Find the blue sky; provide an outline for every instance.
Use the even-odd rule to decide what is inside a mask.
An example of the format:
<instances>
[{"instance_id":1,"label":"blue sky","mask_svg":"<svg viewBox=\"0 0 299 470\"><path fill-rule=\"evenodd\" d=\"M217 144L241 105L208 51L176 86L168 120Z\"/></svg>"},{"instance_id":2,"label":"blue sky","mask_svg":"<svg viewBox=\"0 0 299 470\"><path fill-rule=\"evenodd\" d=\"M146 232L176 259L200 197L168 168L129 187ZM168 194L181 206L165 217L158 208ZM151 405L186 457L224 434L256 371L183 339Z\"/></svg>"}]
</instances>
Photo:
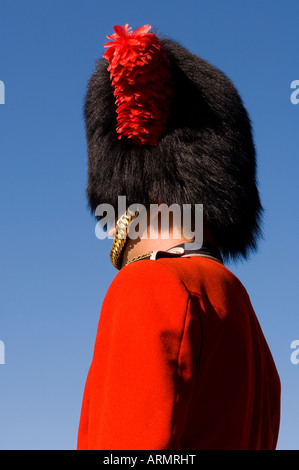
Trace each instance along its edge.
<instances>
[{"instance_id":1,"label":"blue sky","mask_svg":"<svg viewBox=\"0 0 299 470\"><path fill-rule=\"evenodd\" d=\"M257 253L247 262L228 266L240 279L247 289L278 368L282 384L282 417L278 449L299 449L299 366L291 363L291 342L299 339L298 280L298 204L297 189L299 165L298 154L299 105L291 104L291 81L299 80L298 59L298 24L299 4L297 0L225 0L146 1L44 0L0 0L0 79L5 85L5 104L0 106L1 269L0 274L0 340L5 344L5 364L0 364L0 449L75 449L83 388L92 353L101 304L107 289L116 272L109 260L110 240L99 241L95 236L95 223L88 210L85 193L87 164L82 110L87 81L98 57L102 55L107 34L111 34L113 25L129 23L133 29L144 24L150 24L223 70L237 86L252 119L258 159L258 174L261 197L265 207L264 238Z\"/></svg>"}]
</instances>

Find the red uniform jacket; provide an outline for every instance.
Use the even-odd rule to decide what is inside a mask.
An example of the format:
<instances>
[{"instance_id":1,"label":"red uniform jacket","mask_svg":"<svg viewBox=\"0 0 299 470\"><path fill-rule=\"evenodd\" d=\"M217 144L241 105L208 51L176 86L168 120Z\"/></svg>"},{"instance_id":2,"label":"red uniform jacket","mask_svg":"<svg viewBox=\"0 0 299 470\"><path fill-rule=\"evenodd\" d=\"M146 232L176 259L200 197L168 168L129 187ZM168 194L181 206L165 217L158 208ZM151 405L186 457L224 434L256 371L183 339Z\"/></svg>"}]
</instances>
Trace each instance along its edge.
<instances>
[{"instance_id":1,"label":"red uniform jacket","mask_svg":"<svg viewBox=\"0 0 299 470\"><path fill-rule=\"evenodd\" d=\"M278 436L280 413L280 382L275 365L246 291L238 279L219 262L202 257L181 258L137 261L121 269L110 286L103 302L93 356L85 387L78 436L78 449L130 450L135 449L155 450L246 449L275 449Z\"/></svg>"}]
</instances>

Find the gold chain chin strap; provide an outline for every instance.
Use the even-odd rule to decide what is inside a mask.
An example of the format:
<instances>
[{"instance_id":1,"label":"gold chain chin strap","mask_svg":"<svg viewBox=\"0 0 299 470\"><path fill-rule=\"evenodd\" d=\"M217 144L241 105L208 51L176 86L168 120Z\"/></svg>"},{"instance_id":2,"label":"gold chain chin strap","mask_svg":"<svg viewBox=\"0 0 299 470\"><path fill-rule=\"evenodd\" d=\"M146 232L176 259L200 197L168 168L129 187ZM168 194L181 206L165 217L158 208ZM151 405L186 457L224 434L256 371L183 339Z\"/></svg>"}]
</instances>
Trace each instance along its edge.
<instances>
[{"instance_id":1,"label":"gold chain chin strap","mask_svg":"<svg viewBox=\"0 0 299 470\"><path fill-rule=\"evenodd\" d=\"M132 258L125 263L124 266L126 266L131 263L139 260L143 259L152 255L153 251L149 251L149 252L143 254Z\"/></svg>"},{"instance_id":2,"label":"gold chain chin strap","mask_svg":"<svg viewBox=\"0 0 299 470\"><path fill-rule=\"evenodd\" d=\"M119 218L116 224L116 228L113 242L112 247L110 253L110 259L114 267L119 270L120 268L120 264L122 251L126 242L128 231L129 224L139 215L139 210L133 213L128 210Z\"/></svg>"}]
</instances>

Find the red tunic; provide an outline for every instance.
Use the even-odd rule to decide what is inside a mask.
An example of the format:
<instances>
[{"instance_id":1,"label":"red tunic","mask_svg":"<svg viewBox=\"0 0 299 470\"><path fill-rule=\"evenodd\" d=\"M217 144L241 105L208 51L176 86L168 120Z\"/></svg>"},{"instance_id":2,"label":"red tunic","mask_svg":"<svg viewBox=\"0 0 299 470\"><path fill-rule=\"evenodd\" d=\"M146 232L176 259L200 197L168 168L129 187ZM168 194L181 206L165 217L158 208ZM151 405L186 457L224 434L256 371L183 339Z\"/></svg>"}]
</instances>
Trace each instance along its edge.
<instances>
[{"instance_id":1,"label":"red tunic","mask_svg":"<svg viewBox=\"0 0 299 470\"><path fill-rule=\"evenodd\" d=\"M93 356L85 387L78 436L78 449L134 450L276 449L280 417L280 382L274 362L245 288L229 270L216 261L201 257L181 258L137 261L121 269L110 286L103 302Z\"/></svg>"}]
</instances>

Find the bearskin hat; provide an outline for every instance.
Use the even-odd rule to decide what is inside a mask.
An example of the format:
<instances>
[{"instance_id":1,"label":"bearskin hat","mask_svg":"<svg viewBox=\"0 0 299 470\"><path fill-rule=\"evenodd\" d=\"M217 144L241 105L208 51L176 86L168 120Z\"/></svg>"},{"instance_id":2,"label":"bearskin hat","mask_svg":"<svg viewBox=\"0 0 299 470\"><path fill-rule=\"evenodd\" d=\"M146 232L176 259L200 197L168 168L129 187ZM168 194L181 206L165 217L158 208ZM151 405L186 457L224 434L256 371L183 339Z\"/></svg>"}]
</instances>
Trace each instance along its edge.
<instances>
[{"instance_id":1,"label":"bearskin hat","mask_svg":"<svg viewBox=\"0 0 299 470\"><path fill-rule=\"evenodd\" d=\"M262 210L256 179L256 157L250 119L239 94L232 82L217 68L169 38L159 38L144 27L132 33L127 26L117 27L105 55L97 61L95 70L89 81L84 108L88 157L88 174L87 197L92 213L102 203L110 204L117 210L119 196L126 196L127 207L138 202L148 208L150 204L164 203L168 205L175 204L203 204L203 214L217 241L224 258L247 257L250 252L256 249L259 236ZM114 50L119 40L124 42L127 35L133 45L127 46L128 52ZM152 55L144 53L144 48L150 49L152 43L155 50ZM125 81L131 88L128 95L125 88ZM130 67L128 63L128 54L133 54ZM142 45L143 35L147 35Z\"/></svg>"}]
</instances>

